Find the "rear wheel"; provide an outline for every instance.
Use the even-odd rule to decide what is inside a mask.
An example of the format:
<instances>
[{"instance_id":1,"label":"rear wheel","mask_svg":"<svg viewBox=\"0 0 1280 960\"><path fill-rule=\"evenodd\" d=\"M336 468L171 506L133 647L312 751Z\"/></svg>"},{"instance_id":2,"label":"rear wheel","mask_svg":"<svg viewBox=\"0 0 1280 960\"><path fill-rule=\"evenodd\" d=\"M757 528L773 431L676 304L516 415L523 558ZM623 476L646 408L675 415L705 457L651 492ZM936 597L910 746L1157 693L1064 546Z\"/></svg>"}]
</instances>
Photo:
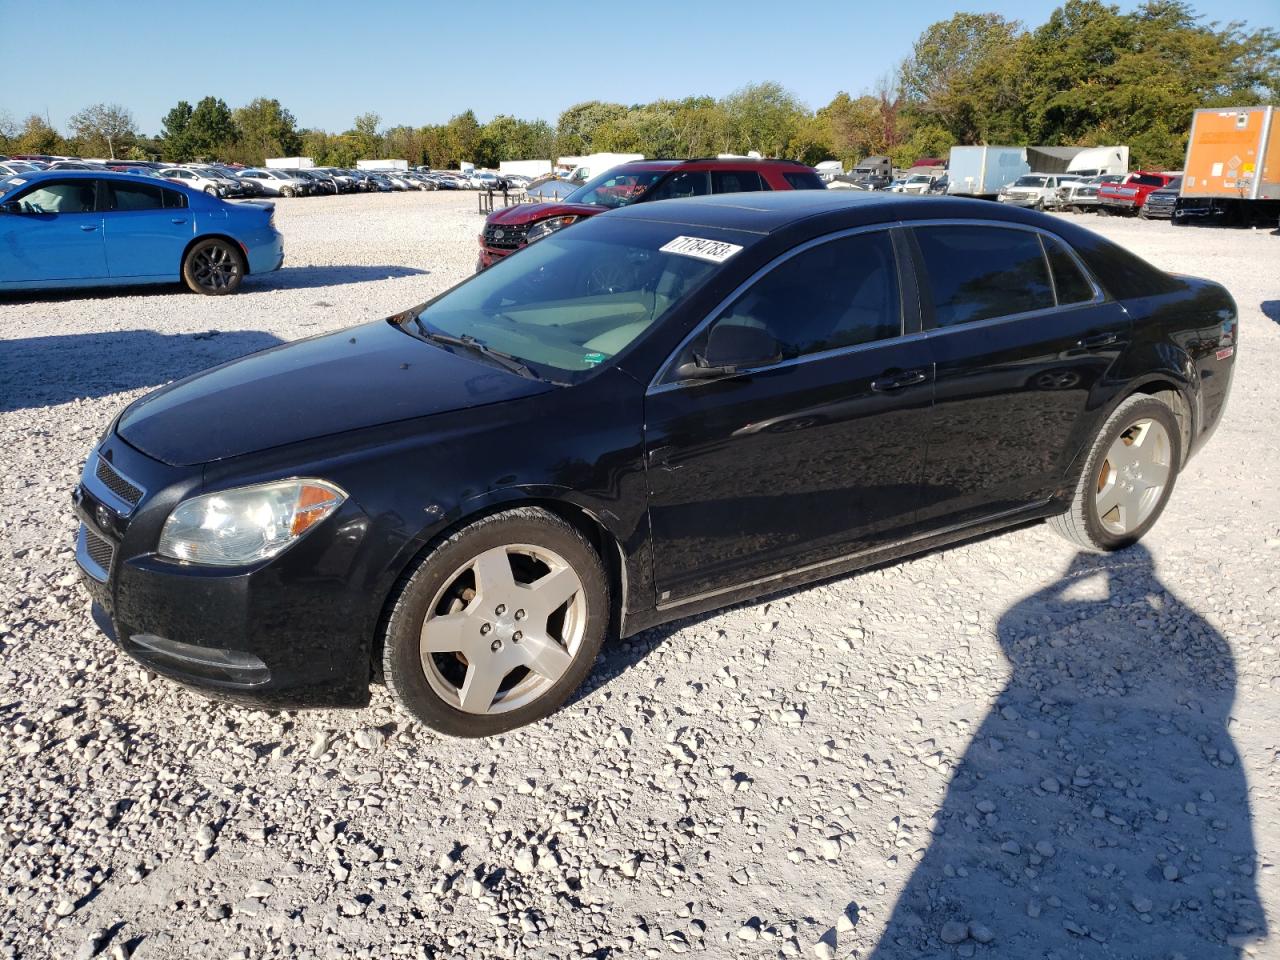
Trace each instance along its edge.
<instances>
[{"instance_id":1,"label":"rear wheel","mask_svg":"<svg viewBox=\"0 0 1280 960\"><path fill-rule=\"evenodd\" d=\"M280 190L282 196L286 198L292 198L296 195L296 191L291 187L285 187Z\"/></svg>"},{"instance_id":2,"label":"rear wheel","mask_svg":"<svg viewBox=\"0 0 1280 960\"><path fill-rule=\"evenodd\" d=\"M223 295L236 291L245 273L245 266L240 251L224 239L212 238L195 243L188 252L182 264L182 276L189 288L195 292L207 295Z\"/></svg>"},{"instance_id":3,"label":"rear wheel","mask_svg":"<svg viewBox=\"0 0 1280 960\"><path fill-rule=\"evenodd\" d=\"M1134 544L1156 523L1171 494L1182 457L1180 428L1172 411L1161 399L1140 394L1124 400L1106 422L1094 442L1068 511L1049 520L1059 535L1090 551L1112 551Z\"/></svg>"},{"instance_id":4,"label":"rear wheel","mask_svg":"<svg viewBox=\"0 0 1280 960\"><path fill-rule=\"evenodd\" d=\"M460 530L425 557L401 583L385 627L383 657L384 676L404 706L424 724L451 736L476 737L504 732L552 714L588 676L604 638L609 618L609 588L604 568L593 547L567 522L541 509L523 508L489 516Z\"/></svg>"}]
</instances>

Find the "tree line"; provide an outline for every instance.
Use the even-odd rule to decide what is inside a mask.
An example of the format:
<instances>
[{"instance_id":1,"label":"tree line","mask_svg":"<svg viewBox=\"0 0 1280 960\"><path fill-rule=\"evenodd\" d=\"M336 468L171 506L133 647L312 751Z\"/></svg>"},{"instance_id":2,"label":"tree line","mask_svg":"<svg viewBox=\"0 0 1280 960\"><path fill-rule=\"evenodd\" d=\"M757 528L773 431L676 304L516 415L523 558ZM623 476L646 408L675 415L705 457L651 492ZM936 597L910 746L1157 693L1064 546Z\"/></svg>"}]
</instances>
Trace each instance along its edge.
<instances>
[{"instance_id":1,"label":"tree line","mask_svg":"<svg viewBox=\"0 0 1280 960\"><path fill-rule=\"evenodd\" d=\"M321 165L351 167L360 159L393 157L444 169L465 161L492 168L503 160L546 158L603 151L641 153L650 157L689 157L753 151L813 163L834 158L850 165L868 155L889 155L899 167L923 157L941 157L955 144L1062 145L1128 144L1136 166L1175 169L1183 161L1192 112L1196 108L1273 102L1280 99L1280 32L1204 21L1184 0L1149 0L1128 14L1099 0L1068 0L1035 29L999 15L959 13L926 29L898 68L855 97L843 91L814 111L778 82L753 83L722 98L699 96L629 105L598 101L580 102L561 113L554 124L502 114L483 124L467 109L442 124L384 127L377 113L362 113L344 133L298 127L295 116L277 100L263 97L234 109L217 96L174 105L156 136L142 136L127 107L98 103L71 116L65 135L36 114L19 123L0 113L0 151L180 161L205 159L258 164L268 157L306 155Z\"/></svg>"}]
</instances>

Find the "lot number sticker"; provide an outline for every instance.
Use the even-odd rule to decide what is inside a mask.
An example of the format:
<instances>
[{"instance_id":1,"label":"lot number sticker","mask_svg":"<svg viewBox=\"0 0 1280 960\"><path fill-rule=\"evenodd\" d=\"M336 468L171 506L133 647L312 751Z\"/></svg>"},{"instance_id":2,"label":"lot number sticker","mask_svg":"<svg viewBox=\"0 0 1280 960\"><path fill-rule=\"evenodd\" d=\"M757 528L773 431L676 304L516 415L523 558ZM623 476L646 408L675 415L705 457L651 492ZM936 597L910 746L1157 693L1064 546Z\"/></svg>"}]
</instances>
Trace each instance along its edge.
<instances>
[{"instance_id":1,"label":"lot number sticker","mask_svg":"<svg viewBox=\"0 0 1280 960\"><path fill-rule=\"evenodd\" d=\"M725 242L686 236L679 236L662 246L660 251L699 259L715 263L723 263L741 250L741 246Z\"/></svg>"}]
</instances>

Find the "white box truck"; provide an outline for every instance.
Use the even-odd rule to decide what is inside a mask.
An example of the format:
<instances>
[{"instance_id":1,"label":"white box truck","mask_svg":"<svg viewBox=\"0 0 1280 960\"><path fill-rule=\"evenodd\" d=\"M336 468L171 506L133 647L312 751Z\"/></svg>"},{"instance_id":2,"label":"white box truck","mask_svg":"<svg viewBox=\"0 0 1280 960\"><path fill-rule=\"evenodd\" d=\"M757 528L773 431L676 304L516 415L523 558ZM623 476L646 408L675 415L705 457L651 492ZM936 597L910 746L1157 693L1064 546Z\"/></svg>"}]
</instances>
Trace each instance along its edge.
<instances>
[{"instance_id":1,"label":"white box truck","mask_svg":"<svg viewBox=\"0 0 1280 960\"><path fill-rule=\"evenodd\" d=\"M991 146L957 146L951 148L948 169L947 194L980 197L990 199L996 197L1002 187L1012 183L1032 170L1027 161L1027 150L1023 147Z\"/></svg>"},{"instance_id":2,"label":"white box truck","mask_svg":"<svg viewBox=\"0 0 1280 960\"><path fill-rule=\"evenodd\" d=\"M265 167L277 169L307 169L315 167L314 159L310 157L284 157L282 158L270 158L265 160Z\"/></svg>"},{"instance_id":3,"label":"white box truck","mask_svg":"<svg viewBox=\"0 0 1280 960\"><path fill-rule=\"evenodd\" d=\"M543 160L522 160L500 161L499 172L504 175L518 175L536 178L550 174L552 170L552 163L550 159Z\"/></svg>"},{"instance_id":4,"label":"white box truck","mask_svg":"<svg viewBox=\"0 0 1280 960\"><path fill-rule=\"evenodd\" d=\"M371 171L387 170L408 171L408 160L398 159L376 159L372 160L357 160L357 169Z\"/></svg>"}]
</instances>

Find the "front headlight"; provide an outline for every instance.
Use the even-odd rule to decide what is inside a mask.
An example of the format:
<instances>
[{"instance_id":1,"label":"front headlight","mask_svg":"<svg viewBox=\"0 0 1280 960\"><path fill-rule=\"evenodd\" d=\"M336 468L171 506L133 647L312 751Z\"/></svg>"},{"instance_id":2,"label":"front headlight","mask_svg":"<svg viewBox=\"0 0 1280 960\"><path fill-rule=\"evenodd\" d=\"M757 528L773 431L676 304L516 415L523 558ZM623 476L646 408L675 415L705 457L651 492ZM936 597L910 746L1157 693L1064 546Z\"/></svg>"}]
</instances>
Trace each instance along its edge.
<instances>
[{"instance_id":1,"label":"front headlight","mask_svg":"<svg viewBox=\"0 0 1280 960\"><path fill-rule=\"evenodd\" d=\"M579 216L569 215L568 216L554 217L540 222L531 227L526 236L526 242L531 243L544 238L578 220Z\"/></svg>"},{"instance_id":2,"label":"front headlight","mask_svg":"<svg viewBox=\"0 0 1280 960\"><path fill-rule=\"evenodd\" d=\"M249 564L277 555L336 510L346 499L346 493L333 484L318 479L290 479L202 495L185 501L177 506L165 522L158 547L159 555L193 563L220 566Z\"/></svg>"}]
</instances>

